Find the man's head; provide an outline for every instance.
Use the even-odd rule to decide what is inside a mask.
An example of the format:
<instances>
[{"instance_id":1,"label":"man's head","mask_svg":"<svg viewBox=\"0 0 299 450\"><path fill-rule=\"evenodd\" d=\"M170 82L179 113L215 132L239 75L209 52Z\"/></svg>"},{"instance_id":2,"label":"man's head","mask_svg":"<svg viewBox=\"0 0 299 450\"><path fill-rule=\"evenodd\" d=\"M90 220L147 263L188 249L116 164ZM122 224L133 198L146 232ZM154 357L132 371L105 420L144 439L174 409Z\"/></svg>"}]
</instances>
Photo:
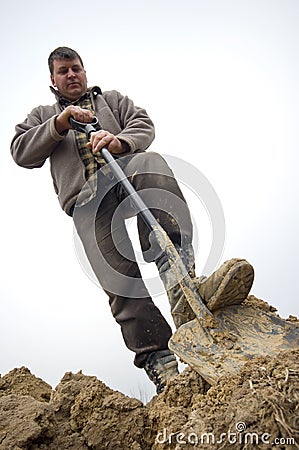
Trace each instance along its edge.
<instances>
[{"instance_id":1,"label":"man's head","mask_svg":"<svg viewBox=\"0 0 299 450\"><path fill-rule=\"evenodd\" d=\"M59 47L49 54L48 62L50 73L51 81L53 85L63 97L71 101L74 101L81 97L87 90L87 82L86 73L84 69L83 62L81 58L77 52L67 47Z\"/></svg>"}]
</instances>

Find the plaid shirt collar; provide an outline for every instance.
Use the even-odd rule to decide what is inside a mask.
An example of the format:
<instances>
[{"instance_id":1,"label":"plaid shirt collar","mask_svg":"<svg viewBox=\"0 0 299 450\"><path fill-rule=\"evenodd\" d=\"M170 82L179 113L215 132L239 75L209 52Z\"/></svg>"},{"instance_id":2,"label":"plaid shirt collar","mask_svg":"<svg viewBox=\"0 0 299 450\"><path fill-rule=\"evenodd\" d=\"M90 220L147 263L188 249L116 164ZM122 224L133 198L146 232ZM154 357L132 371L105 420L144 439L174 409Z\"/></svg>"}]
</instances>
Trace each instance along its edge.
<instances>
[{"instance_id":1,"label":"plaid shirt collar","mask_svg":"<svg viewBox=\"0 0 299 450\"><path fill-rule=\"evenodd\" d=\"M93 94L94 96L101 95L102 93L101 89L97 86L95 86L88 88L86 93L84 94L78 99L74 101L73 102L64 98L59 92L59 91L52 86L50 86L50 91L54 94L57 101L60 104L64 107L71 105L75 105L79 103L80 103Z\"/></svg>"}]
</instances>

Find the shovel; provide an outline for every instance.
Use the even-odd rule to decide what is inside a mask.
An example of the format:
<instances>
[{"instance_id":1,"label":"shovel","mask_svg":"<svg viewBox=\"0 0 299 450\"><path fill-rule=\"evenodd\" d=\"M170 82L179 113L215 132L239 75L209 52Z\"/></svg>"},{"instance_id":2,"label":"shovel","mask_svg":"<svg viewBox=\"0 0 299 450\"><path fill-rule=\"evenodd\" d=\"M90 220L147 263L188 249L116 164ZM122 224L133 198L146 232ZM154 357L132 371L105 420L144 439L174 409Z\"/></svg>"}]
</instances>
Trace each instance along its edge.
<instances>
[{"instance_id":1,"label":"shovel","mask_svg":"<svg viewBox=\"0 0 299 450\"><path fill-rule=\"evenodd\" d=\"M166 291L174 285L167 286L167 280L175 277L195 315L194 319L180 326L169 341L169 348L185 363L194 369L207 381L211 384L215 384L221 375L236 374L246 362L257 356L275 355L283 350L299 348L299 322L288 321L267 310L258 308L245 301L243 304L230 306L212 312L206 307L174 246L164 230L147 207L107 148L103 148L100 152L102 157L109 166L112 173L129 197L132 204L149 229L150 233L150 241L158 246L158 255L166 254L172 273L172 277L166 277ZM78 122L70 117L70 122L73 128L86 134L89 139L92 132L99 130L96 116L91 124Z\"/></svg>"}]
</instances>

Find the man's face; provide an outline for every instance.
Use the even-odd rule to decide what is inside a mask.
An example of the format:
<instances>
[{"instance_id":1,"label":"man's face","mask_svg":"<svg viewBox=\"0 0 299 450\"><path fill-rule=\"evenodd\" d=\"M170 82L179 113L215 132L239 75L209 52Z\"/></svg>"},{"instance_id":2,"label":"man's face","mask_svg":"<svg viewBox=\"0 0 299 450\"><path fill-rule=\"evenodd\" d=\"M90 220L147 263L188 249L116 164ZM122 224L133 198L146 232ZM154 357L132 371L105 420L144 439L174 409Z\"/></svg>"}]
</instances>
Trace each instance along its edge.
<instances>
[{"instance_id":1,"label":"man's face","mask_svg":"<svg viewBox=\"0 0 299 450\"><path fill-rule=\"evenodd\" d=\"M54 67L53 71L53 75L51 75L51 81L54 87L56 87L58 91L62 96L68 100L72 101L76 100L82 96L86 92L87 88L87 82L86 73L80 62L79 58L76 58L72 60L66 59L55 59L53 63Z\"/></svg>"}]
</instances>

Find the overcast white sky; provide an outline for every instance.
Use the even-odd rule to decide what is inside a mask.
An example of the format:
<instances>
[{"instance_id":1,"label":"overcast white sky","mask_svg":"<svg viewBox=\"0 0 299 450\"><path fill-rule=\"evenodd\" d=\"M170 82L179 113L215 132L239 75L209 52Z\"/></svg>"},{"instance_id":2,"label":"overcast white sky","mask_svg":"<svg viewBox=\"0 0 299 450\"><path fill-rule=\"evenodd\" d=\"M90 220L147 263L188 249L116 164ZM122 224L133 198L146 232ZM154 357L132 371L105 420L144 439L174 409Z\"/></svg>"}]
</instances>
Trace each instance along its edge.
<instances>
[{"instance_id":1,"label":"overcast white sky","mask_svg":"<svg viewBox=\"0 0 299 450\"><path fill-rule=\"evenodd\" d=\"M111 315L105 294L85 275L75 254L72 221L61 211L53 190L48 165L38 170L26 170L15 165L8 150L16 126L36 105L54 103L49 90L48 55L56 46L65 45L75 48L82 55L90 84L99 84L103 90L116 89L132 98L137 105L145 107L155 123L157 136L152 149L187 161L204 174L216 191L223 208L226 224L226 244L220 263L232 257L245 257L255 266L256 276L252 293L276 306L283 317L299 314L297 286L298 278L298 84L299 4L297 0L199 0L103 1L41 2L30 0L26 2L6 2L1 4L2 92L0 178L2 198L1 243L1 266L0 373L4 374L15 367L23 365L55 387L66 371L79 371L96 376L112 387L130 395L151 394L154 390L144 373L132 365L133 355L124 346L120 332ZM209 233L204 218L199 224L196 215L201 205L193 199L192 210L203 251L198 256L198 268L204 267L205 245L209 245ZM154 299L170 321L166 296L162 295Z\"/></svg>"}]
</instances>

